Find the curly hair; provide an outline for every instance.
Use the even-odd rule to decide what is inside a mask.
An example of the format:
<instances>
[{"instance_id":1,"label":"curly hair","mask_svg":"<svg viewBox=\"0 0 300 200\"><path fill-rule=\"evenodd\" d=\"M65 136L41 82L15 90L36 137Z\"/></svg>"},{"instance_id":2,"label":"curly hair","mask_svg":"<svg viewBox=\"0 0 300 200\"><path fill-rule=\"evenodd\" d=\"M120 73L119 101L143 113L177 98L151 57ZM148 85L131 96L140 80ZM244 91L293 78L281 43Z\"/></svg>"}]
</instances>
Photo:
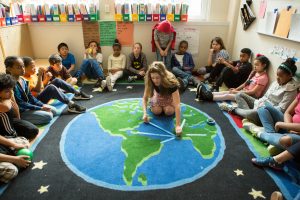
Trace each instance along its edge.
<instances>
[{"instance_id":1,"label":"curly hair","mask_svg":"<svg viewBox=\"0 0 300 200\"><path fill-rule=\"evenodd\" d=\"M2 91L6 89L14 88L14 87L16 83L15 79L10 75L8 74L1 73L0 76L0 91Z\"/></svg>"}]
</instances>

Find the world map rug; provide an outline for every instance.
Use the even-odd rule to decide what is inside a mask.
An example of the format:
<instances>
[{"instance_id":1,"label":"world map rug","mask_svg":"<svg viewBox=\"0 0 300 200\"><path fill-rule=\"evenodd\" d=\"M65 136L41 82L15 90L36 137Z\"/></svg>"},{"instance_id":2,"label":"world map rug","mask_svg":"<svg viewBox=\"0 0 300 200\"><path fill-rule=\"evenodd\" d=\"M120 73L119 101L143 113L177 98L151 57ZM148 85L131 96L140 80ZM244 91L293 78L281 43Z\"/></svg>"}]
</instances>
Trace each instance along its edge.
<instances>
[{"instance_id":1,"label":"world map rug","mask_svg":"<svg viewBox=\"0 0 300 200\"><path fill-rule=\"evenodd\" d=\"M136 85L128 92L126 84L117 86L117 92L110 92L96 93L90 101L85 101L81 104L89 108L86 113L78 115L61 115L53 124L45 136L35 148L33 163L31 168L24 170L11 183L0 197L2 199L130 199L268 199L272 192L278 189L275 183L265 171L252 166L250 159L254 156L230 122L215 103L199 103L194 100L194 93L187 91L181 97L181 119L183 123L183 131L181 139L175 136L174 132L175 116L155 116L148 110L151 123L143 123L142 118L143 114L142 105L143 85ZM88 92L92 88L83 88Z\"/></svg>"},{"instance_id":2,"label":"world map rug","mask_svg":"<svg viewBox=\"0 0 300 200\"><path fill-rule=\"evenodd\" d=\"M265 168L266 171L272 178L276 183L282 192L286 199L295 199L297 195L300 191L300 169L298 164L292 161L285 163L284 171L276 171L271 169ZM223 112L230 121L237 131L237 132L244 140L248 146L251 151L253 152L256 157L266 157L270 156L269 152L268 152L266 144L265 144L251 135L251 134L242 127L242 123L241 118L235 115L230 114L226 112Z\"/></svg>"}]
</instances>

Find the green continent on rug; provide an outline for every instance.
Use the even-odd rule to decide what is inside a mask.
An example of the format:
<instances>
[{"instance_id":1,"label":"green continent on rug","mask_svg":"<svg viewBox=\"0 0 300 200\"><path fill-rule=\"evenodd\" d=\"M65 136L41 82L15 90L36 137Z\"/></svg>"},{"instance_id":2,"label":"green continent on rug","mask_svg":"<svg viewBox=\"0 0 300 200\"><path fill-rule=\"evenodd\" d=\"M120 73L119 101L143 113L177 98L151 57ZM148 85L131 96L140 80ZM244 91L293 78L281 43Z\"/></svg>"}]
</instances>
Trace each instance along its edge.
<instances>
[{"instance_id":1,"label":"green continent on rug","mask_svg":"<svg viewBox=\"0 0 300 200\"><path fill-rule=\"evenodd\" d=\"M154 116L149 112L151 122L165 130L162 130L150 124L145 124L142 120L143 112L142 110L141 99L128 99L124 100L120 100L101 105L93 109L88 113L80 116L76 121L78 125L82 120L91 122L84 134L76 133L71 130L67 130L66 134L72 133L79 136L83 134L88 137L91 134L95 134L94 142L96 137L102 137L98 142L111 146L103 148L115 149L110 155L105 155L106 152L99 152L98 156L102 158L101 162L109 159L110 161L115 160L111 164L111 171L117 170L114 172L119 174L121 164L123 165L122 174L123 185L130 187L145 187L153 185L164 185L170 187L175 181L177 185L186 183L187 180L191 181L191 176L195 179L200 177L216 164L223 155L224 141L219 129L214 125L208 125L206 122L208 117L195 108L182 104L181 108L182 118L186 120L183 130L182 139L180 140L173 135L175 121L174 117ZM120 177L108 171L105 171L117 183L104 178L105 174L95 173L98 175L91 175L92 168L87 176L93 179L98 176L101 181L100 186L104 182L108 183L109 187L113 184L120 185ZM65 151L65 155L70 162L78 169L76 158L69 158L68 151L68 137L66 137ZM187 166L183 167L177 163L189 161ZM167 173L172 170L179 171L174 176ZM76 147L86 149L85 145L79 143ZM118 146L109 145L119 140ZM184 170L190 164L193 169ZM119 166L114 166L115 161ZM94 156L94 161L89 162L97 162ZM92 124L93 119L96 123ZM120 152L124 153L121 156Z\"/></svg>"}]
</instances>

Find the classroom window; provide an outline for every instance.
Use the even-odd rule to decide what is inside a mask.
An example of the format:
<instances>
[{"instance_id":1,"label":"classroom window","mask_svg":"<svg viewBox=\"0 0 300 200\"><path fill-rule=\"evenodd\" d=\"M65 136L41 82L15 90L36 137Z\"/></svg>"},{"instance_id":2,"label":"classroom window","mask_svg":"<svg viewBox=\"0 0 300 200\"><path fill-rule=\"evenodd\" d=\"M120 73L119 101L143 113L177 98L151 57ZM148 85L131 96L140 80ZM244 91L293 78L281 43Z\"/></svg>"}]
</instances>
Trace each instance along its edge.
<instances>
[{"instance_id":1,"label":"classroom window","mask_svg":"<svg viewBox=\"0 0 300 200\"><path fill-rule=\"evenodd\" d=\"M209 15L210 7L210 0L190 0L188 1L189 5L189 12L188 10L189 16L189 20L193 21L200 20L207 20Z\"/></svg>"}]
</instances>

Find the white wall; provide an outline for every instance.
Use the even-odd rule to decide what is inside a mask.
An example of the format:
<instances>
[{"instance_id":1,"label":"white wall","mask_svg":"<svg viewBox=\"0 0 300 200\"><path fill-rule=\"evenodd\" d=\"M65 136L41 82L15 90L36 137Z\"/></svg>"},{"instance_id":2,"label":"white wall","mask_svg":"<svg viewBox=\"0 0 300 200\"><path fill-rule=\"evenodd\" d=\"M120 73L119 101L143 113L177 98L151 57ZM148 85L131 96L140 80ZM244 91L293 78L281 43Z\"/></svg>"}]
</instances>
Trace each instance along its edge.
<instances>
[{"instance_id":1,"label":"white wall","mask_svg":"<svg viewBox=\"0 0 300 200\"><path fill-rule=\"evenodd\" d=\"M0 58L0 72L5 72L4 60L6 56L13 56L11 55L18 56L33 56L33 52L31 46L31 40L28 28L26 24L18 24L20 25L15 25L11 26L3 27L0 28L0 43L1 47Z\"/></svg>"},{"instance_id":2,"label":"white wall","mask_svg":"<svg viewBox=\"0 0 300 200\"><path fill-rule=\"evenodd\" d=\"M60 23L55 23L32 23L28 24L32 43L33 53L35 58L47 58L51 54L57 52L57 45L62 41L68 44L71 52L75 54L77 62L77 67L79 66L82 60L82 52L84 51L82 27L80 22ZM207 59L207 53L209 48L209 44L212 38L216 36L219 36L223 38L226 45L232 34L228 35L230 26L232 28L232 22L231 24L227 22L227 18L229 7L229 2L238 0L225 0L221 1L217 0L211 0L211 9L208 22L189 22L185 23L181 22L173 23L174 27L192 26L198 30L199 30L199 55L194 57L195 62L197 66L205 66ZM149 63L155 60L155 53L151 52L151 31L155 22L134 22L134 42L141 42L143 45L143 51L147 55ZM105 0L100 0L100 10L101 20L111 20L114 9L112 1L108 1L109 3L110 13L105 13ZM106 68L107 58L112 52L112 47L102 47L102 51L104 59L104 66ZM131 51L131 47L123 47L123 54L128 55ZM232 42L231 47L227 46L230 52L233 42Z\"/></svg>"},{"instance_id":3,"label":"white wall","mask_svg":"<svg viewBox=\"0 0 300 200\"><path fill-rule=\"evenodd\" d=\"M271 54L270 51L275 45L279 45L291 49L296 49L297 51L296 57L300 57L300 43L278 38L273 37L260 34L257 33L258 24L259 18L258 20L259 4L260 1L253 1L253 5L251 5L252 11L256 14L257 18L246 31L243 30L242 25L240 18L238 20L233 49L233 55L238 55L240 50L245 47L251 48L255 55L258 53L264 54L271 60L272 66L269 71L270 78L274 80L276 70L278 66L283 60L276 56ZM292 5L292 7L298 8L298 14L300 11L300 2L291 0L281 0L271 1L269 0L268 3L267 11L271 11L275 8L278 8L280 10L287 7L288 5ZM299 69L300 64L297 63Z\"/></svg>"},{"instance_id":4,"label":"white wall","mask_svg":"<svg viewBox=\"0 0 300 200\"><path fill-rule=\"evenodd\" d=\"M52 54L58 52L57 47L59 43L64 42L68 45L70 50L75 56L77 60L77 64L81 63L83 55L84 44L83 37L82 26L81 22L66 22L64 23L54 22L44 23L30 23L28 24L32 46L34 58L39 59L44 58L48 58Z\"/></svg>"}]
</instances>

